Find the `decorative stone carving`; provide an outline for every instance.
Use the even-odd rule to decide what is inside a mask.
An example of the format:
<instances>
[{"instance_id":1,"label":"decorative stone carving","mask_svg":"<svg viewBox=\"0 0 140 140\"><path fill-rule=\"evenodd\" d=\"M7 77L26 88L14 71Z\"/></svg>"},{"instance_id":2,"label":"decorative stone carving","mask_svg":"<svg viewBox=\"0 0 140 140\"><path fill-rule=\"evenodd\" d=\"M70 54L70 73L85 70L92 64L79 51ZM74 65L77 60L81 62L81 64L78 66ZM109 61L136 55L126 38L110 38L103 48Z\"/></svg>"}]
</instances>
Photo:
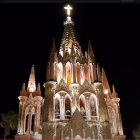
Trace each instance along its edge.
<instances>
[{"instance_id":1,"label":"decorative stone carving","mask_svg":"<svg viewBox=\"0 0 140 140\"><path fill-rule=\"evenodd\" d=\"M66 91L64 92L70 93L70 91L68 87L68 86L63 79L61 79L55 90L56 93L62 91Z\"/></svg>"},{"instance_id":2,"label":"decorative stone carving","mask_svg":"<svg viewBox=\"0 0 140 140\"><path fill-rule=\"evenodd\" d=\"M68 131L70 132L71 128L73 131L73 138L77 137L76 136L76 135L80 135L82 139L83 137L83 130L82 130L83 128L86 132L86 137L92 137L92 133L90 128L83 118L81 114L78 109L76 109L71 119L66 125L64 128L64 131L65 129L64 133Z\"/></svg>"},{"instance_id":3,"label":"decorative stone carving","mask_svg":"<svg viewBox=\"0 0 140 140\"><path fill-rule=\"evenodd\" d=\"M91 83L90 85L88 81L84 81L83 85L79 86L79 95L85 92L89 92L94 93L95 92L92 86L91 87Z\"/></svg>"}]
</instances>

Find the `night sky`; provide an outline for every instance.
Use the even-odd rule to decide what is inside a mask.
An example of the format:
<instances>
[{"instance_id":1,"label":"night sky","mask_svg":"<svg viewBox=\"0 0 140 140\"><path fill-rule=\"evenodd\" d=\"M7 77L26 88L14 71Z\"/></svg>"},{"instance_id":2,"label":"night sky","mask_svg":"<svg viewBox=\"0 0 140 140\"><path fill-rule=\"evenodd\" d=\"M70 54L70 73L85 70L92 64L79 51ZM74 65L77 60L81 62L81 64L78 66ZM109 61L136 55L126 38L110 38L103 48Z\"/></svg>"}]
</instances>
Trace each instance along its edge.
<instances>
[{"instance_id":1,"label":"night sky","mask_svg":"<svg viewBox=\"0 0 140 140\"><path fill-rule=\"evenodd\" d=\"M140 61L140 53L139 49L140 45L140 5L132 4L92 4L72 4L74 10L72 12L72 17L75 24L75 30L80 44L84 53L87 49L88 40L91 40L96 60L105 70L109 81L110 85L115 84L116 90L120 99L120 103L124 132L127 136L127 139L132 137L132 130L140 119L140 90L139 92L140 84L140 67L139 69ZM27 84L31 67L33 63L35 65L36 79L37 83L40 82L42 86L45 82L46 76L46 66L49 56L53 37L55 37L57 50L59 48L63 32L63 22L66 17L65 11L63 9L64 4L1 4L0 7L0 113L4 113L10 110L18 111L18 104L19 106L18 98L23 81ZM3 136L3 132L0 128L0 139ZM44 97L44 88L42 94Z\"/></svg>"}]
</instances>

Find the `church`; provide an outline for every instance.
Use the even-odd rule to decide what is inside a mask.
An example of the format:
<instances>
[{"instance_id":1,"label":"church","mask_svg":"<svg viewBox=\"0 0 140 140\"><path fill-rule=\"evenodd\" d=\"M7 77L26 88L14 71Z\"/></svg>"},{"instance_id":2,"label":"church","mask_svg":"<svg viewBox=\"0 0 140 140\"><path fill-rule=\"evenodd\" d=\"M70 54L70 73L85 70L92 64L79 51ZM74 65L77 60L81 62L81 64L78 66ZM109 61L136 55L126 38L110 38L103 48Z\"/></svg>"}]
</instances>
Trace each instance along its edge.
<instances>
[{"instance_id":1,"label":"church","mask_svg":"<svg viewBox=\"0 0 140 140\"><path fill-rule=\"evenodd\" d=\"M74 30L74 23L71 17L71 12L72 8L69 4L63 8L66 10L67 14L66 20L64 22L64 30L61 42L58 53L55 45L55 40L53 40L52 47L49 60L47 64L46 77L46 81L44 85L45 91L45 97L42 96L41 85L36 83L35 76L35 69L34 65L32 66L29 78L28 85L23 84L18 98L19 100L19 114L17 130L17 134L15 135L15 139L21 139L19 138L30 139L73 139L78 140L82 139L95 140L104 140L108 139L115 140L124 140L125 138L123 131L120 109L119 104L120 98L119 98L114 85L110 88L105 71L99 65L95 60L95 58L91 43L89 40L87 47L87 51L83 54Z\"/></svg>"}]
</instances>

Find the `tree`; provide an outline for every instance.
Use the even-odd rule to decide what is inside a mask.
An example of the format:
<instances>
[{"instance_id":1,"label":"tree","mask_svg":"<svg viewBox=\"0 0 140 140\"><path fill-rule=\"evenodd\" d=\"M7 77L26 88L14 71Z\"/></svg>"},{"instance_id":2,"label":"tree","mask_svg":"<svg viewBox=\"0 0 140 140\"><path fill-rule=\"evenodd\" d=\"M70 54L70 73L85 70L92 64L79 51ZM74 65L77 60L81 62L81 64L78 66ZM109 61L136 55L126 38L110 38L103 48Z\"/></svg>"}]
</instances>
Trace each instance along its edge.
<instances>
[{"instance_id":1,"label":"tree","mask_svg":"<svg viewBox=\"0 0 140 140\"><path fill-rule=\"evenodd\" d=\"M9 111L5 114L2 113L1 116L0 126L4 129L4 138L5 140L7 136L10 135L10 130L16 130L17 126L18 118L18 114L13 111Z\"/></svg>"},{"instance_id":2,"label":"tree","mask_svg":"<svg viewBox=\"0 0 140 140\"><path fill-rule=\"evenodd\" d=\"M134 129L132 133L134 138L136 139L134 140L140 140L140 125L139 123L135 129Z\"/></svg>"}]
</instances>

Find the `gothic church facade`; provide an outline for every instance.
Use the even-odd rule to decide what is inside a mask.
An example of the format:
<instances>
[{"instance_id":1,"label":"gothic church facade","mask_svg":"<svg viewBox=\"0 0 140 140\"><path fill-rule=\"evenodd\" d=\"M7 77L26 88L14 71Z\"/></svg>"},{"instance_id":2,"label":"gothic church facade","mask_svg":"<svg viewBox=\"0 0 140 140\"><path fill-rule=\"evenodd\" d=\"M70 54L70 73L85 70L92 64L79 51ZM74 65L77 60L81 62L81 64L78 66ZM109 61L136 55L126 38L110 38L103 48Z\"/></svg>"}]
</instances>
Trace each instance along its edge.
<instances>
[{"instance_id":1,"label":"gothic church facade","mask_svg":"<svg viewBox=\"0 0 140 140\"><path fill-rule=\"evenodd\" d=\"M69 5L65 8L68 14L66 19L64 23L64 31L60 48L58 54L55 45L55 41L53 40L50 56L47 67L47 71L45 87L45 97L42 97L40 86L40 84L36 85L35 76L35 70L34 66L32 66L30 75L27 87L24 83L20 92L19 101L19 113L18 126L17 133L15 137L17 139L21 138L48 139L93 139L97 140L110 139L118 140L121 139L125 139L125 135L123 134L123 130L120 111L119 102L120 100L118 96L114 86L110 88L104 69L99 66L96 62L91 43L89 40L88 47L88 51L83 54L80 46L76 37L74 29L74 23L70 15L70 10L72 9Z\"/></svg>"}]
</instances>

